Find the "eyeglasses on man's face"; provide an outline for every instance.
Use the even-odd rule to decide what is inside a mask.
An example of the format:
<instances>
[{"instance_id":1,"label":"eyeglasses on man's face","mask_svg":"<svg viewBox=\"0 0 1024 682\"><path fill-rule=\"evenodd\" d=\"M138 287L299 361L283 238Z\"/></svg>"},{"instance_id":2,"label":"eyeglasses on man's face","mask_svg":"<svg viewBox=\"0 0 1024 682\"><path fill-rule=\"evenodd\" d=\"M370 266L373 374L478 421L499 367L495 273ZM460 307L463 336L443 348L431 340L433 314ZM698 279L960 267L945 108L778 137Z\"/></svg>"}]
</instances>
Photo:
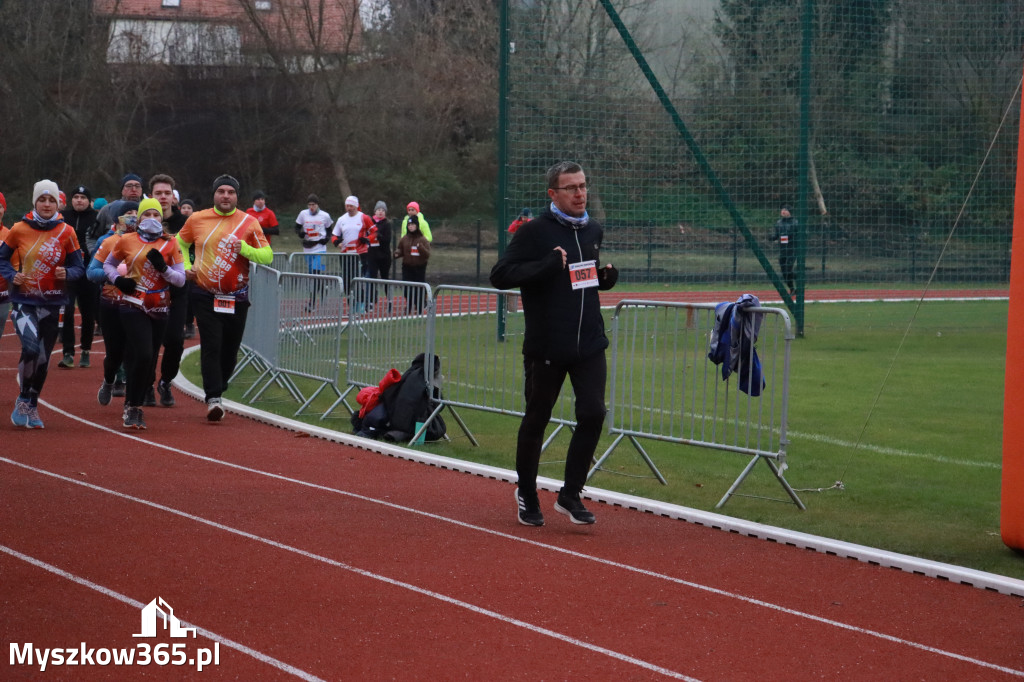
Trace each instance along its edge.
<instances>
[{"instance_id":1,"label":"eyeglasses on man's face","mask_svg":"<svg viewBox=\"0 0 1024 682\"><path fill-rule=\"evenodd\" d=\"M577 185L571 185L563 187L557 187L553 189L564 191L571 194L575 194L578 192L583 193L587 193L588 188L586 183L582 183Z\"/></svg>"}]
</instances>

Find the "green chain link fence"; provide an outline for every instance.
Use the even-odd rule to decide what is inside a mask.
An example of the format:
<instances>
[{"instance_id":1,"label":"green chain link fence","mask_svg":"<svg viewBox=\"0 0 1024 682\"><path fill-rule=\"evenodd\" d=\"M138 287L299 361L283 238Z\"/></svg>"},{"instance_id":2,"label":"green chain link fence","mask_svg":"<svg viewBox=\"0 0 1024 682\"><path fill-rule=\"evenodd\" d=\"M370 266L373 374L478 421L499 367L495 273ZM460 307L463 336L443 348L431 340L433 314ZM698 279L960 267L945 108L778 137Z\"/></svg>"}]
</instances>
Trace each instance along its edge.
<instances>
[{"instance_id":1,"label":"green chain link fence","mask_svg":"<svg viewBox=\"0 0 1024 682\"><path fill-rule=\"evenodd\" d=\"M505 0L502 19L500 230L526 206L536 212L547 205L543 171L556 160L573 159L584 165L591 188L589 211L606 226L605 259L615 261L630 282L783 285L777 274L777 246L769 240L782 203L792 205L803 230L798 249L800 287L836 283L919 286L926 282L945 247L935 282L954 285L1005 284L1008 280L1018 97L1024 40L1024 2L935 0Z\"/></svg>"}]
</instances>

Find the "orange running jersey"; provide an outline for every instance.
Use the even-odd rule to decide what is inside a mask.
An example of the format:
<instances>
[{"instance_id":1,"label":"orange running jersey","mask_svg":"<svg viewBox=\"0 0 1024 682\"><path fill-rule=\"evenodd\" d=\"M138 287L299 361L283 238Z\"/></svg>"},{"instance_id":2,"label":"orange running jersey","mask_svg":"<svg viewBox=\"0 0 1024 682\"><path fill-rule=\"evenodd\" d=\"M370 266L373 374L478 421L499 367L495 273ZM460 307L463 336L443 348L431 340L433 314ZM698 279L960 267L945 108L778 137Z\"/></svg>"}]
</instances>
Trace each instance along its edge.
<instances>
[{"instance_id":1,"label":"orange running jersey","mask_svg":"<svg viewBox=\"0 0 1024 682\"><path fill-rule=\"evenodd\" d=\"M93 258L101 263L104 262L123 235L115 233L103 240ZM108 303L115 304L119 302L123 293L105 278L101 291L101 299Z\"/></svg>"},{"instance_id":2,"label":"orange running jersey","mask_svg":"<svg viewBox=\"0 0 1024 682\"><path fill-rule=\"evenodd\" d=\"M137 290L132 294L122 295L121 302L140 308L150 316L161 317L168 315L170 302L170 285L149 261L146 254L151 250L156 249L161 253L168 267L184 261L176 239L158 239L153 242L144 242L137 232L124 234L109 251L119 261L127 266L127 275L137 282Z\"/></svg>"},{"instance_id":3,"label":"orange running jersey","mask_svg":"<svg viewBox=\"0 0 1024 682\"><path fill-rule=\"evenodd\" d=\"M15 224L2 239L12 250L11 263L27 277L20 286L14 286L11 295L12 302L35 304L63 304L67 302L67 280L56 279L56 268L65 266L66 256L80 249L74 229L62 222L50 230L36 230L24 221Z\"/></svg>"},{"instance_id":4,"label":"orange running jersey","mask_svg":"<svg viewBox=\"0 0 1024 682\"><path fill-rule=\"evenodd\" d=\"M248 301L249 260L239 253L235 253L231 245L231 236L255 248L265 248L269 244L257 220L243 211L236 209L231 215L225 216L211 208L191 214L178 235L180 240L195 246L195 260L192 265L196 278L195 283L205 291L217 295L234 295L237 300Z\"/></svg>"}]
</instances>

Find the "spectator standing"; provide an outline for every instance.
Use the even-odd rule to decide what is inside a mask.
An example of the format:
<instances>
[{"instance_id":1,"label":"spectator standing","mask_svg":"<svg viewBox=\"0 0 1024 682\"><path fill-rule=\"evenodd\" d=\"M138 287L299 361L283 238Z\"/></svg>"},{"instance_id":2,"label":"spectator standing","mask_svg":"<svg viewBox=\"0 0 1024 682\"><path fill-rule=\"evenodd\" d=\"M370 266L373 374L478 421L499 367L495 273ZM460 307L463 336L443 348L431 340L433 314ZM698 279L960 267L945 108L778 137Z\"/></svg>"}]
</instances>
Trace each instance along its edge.
<instances>
[{"instance_id":1,"label":"spectator standing","mask_svg":"<svg viewBox=\"0 0 1024 682\"><path fill-rule=\"evenodd\" d=\"M372 272L368 277L387 279L391 264L392 244L392 227L387 215L387 204L383 201L378 201L375 206L372 220L376 230L376 247L372 243L369 252L370 257L369 261Z\"/></svg>"},{"instance_id":2,"label":"spectator standing","mask_svg":"<svg viewBox=\"0 0 1024 682\"><path fill-rule=\"evenodd\" d=\"M91 348L94 337L98 303L98 287L84 276L68 283L68 302L64 310L61 336L63 356L57 367L68 369L74 367L75 345L75 309L77 305L81 318L80 346L81 352L79 367L89 368ZM92 207L92 195L87 187L80 185L72 190L70 209L63 212L65 222L75 230L77 240L83 252L82 257L83 263L89 263L90 256L87 250L88 237L95 229L97 213Z\"/></svg>"},{"instance_id":3,"label":"spectator standing","mask_svg":"<svg viewBox=\"0 0 1024 682\"><path fill-rule=\"evenodd\" d=\"M171 286L181 287L186 280L181 251L176 240L165 232L161 202L149 196L139 204L139 219L136 232L122 237L112 248L103 265L107 278L122 292L120 315L126 341L124 357L127 381L126 403L123 418L124 428L146 429L142 408L153 385L153 373L157 355L165 335L168 316L171 306ZM167 195L173 196L168 188Z\"/></svg>"},{"instance_id":4,"label":"spectator standing","mask_svg":"<svg viewBox=\"0 0 1024 682\"><path fill-rule=\"evenodd\" d=\"M408 224L413 217L417 218L420 233L429 241L432 241L432 236L429 225L426 219L422 214L418 202L412 201L406 206L407 215L404 217L401 228L401 237L406 236Z\"/></svg>"},{"instance_id":5,"label":"spectator standing","mask_svg":"<svg viewBox=\"0 0 1024 682\"><path fill-rule=\"evenodd\" d=\"M527 208L523 208L518 217L510 223L507 230L509 234L515 234L520 226L532 220L533 215L531 209Z\"/></svg>"},{"instance_id":6,"label":"spectator standing","mask_svg":"<svg viewBox=\"0 0 1024 682\"><path fill-rule=\"evenodd\" d=\"M246 209L246 213L257 219L267 239L268 244L272 244L272 237L280 235L278 220L274 211L267 206L265 193L261 191L256 191L253 196L253 204L250 208Z\"/></svg>"},{"instance_id":7,"label":"spectator standing","mask_svg":"<svg viewBox=\"0 0 1024 682\"><path fill-rule=\"evenodd\" d=\"M586 211L588 191L584 170L574 162L560 162L547 171L547 192L552 201L548 209L539 217L520 227L489 276L496 289L520 288L525 322L523 346L526 408L518 433L516 460L518 483L516 494L518 520L522 525L539 526L544 525L536 485L543 435L567 374L574 390L577 427L572 434L566 457L564 485L559 492L554 508L577 524L592 524L596 520L579 499L601 433L606 411L604 397L607 369L605 350L608 344L597 291L613 288L619 273L610 265L600 267L599 254L604 230Z\"/></svg>"},{"instance_id":8,"label":"spectator standing","mask_svg":"<svg viewBox=\"0 0 1024 682\"><path fill-rule=\"evenodd\" d=\"M214 208L192 213L177 237L192 283L191 296L201 339L201 371L209 421L220 421L224 415L222 398L235 367L245 327L249 306L249 275L250 263L269 265L273 258L272 249L263 234L258 222L246 213L237 209L239 182L231 175L223 175L213 182ZM195 262L189 262L188 251L195 244Z\"/></svg>"},{"instance_id":9,"label":"spectator standing","mask_svg":"<svg viewBox=\"0 0 1024 682\"><path fill-rule=\"evenodd\" d=\"M779 242L779 263L782 276L791 296L796 296L796 287L794 269L796 258L796 239L798 222L791 214L791 206L783 205L780 210L780 219L775 223L773 235L770 240Z\"/></svg>"},{"instance_id":10,"label":"spectator standing","mask_svg":"<svg viewBox=\"0 0 1024 682\"><path fill-rule=\"evenodd\" d=\"M12 321L22 346L18 369L20 392L10 419L15 426L33 429L45 427L38 413L38 399L47 376L49 356L57 340L60 308L67 303L67 283L81 277L84 273L80 247L73 229L65 223L58 210L59 189L52 180L42 180L34 184L32 196L33 209L11 228L0 245L0 275L11 284ZM12 263L12 259L19 264L17 270Z\"/></svg>"},{"instance_id":11,"label":"spectator standing","mask_svg":"<svg viewBox=\"0 0 1024 682\"><path fill-rule=\"evenodd\" d=\"M407 222L407 233L399 240L394 256L402 260L402 276L404 282L426 282L425 272L430 255L431 245L424 235L419 232L418 218L412 215ZM422 289L418 287L406 287L405 294L407 305L407 312L412 313L415 308L416 315L422 313L425 303L423 299Z\"/></svg>"}]
</instances>

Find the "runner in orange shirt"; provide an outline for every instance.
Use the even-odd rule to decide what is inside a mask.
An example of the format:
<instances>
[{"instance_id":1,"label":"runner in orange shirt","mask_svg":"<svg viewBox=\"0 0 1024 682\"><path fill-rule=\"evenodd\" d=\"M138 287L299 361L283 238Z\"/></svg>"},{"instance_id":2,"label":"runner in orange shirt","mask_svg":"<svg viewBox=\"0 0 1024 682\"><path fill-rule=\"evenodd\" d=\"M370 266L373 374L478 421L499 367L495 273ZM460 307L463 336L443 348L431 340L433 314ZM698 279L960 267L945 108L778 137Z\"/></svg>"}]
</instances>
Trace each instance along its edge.
<instances>
[{"instance_id":1,"label":"runner in orange shirt","mask_svg":"<svg viewBox=\"0 0 1024 682\"><path fill-rule=\"evenodd\" d=\"M153 197L140 201L138 225L134 234L126 234L114 245L104 262L104 270L108 278L121 292L120 318L125 332L126 403L122 424L125 428L146 429L142 408L147 392L151 387L154 362L165 334L171 301L170 286L182 286L186 279L182 254L175 239L164 232L161 203ZM117 268L125 264L124 275Z\"/></svg>"},{"instance_id":2,"label":"runner in orange shirt","mask_svg":"<svg viewBox=\"0 0 1024 682\"><path fill-rule=\"evenodd\" d=\"M110 214L113 221L113 227L108 233L97 240L93 257L87 269L87 277L95 283L102 284L98 316L103 333L105 352L103 362L103 379L97 394L97 400L100 405L108 405L114 396L120 397L125 396L126 389L123 376L119 377L124 356L125 334L120 314L121 291L108 279L102 265L123 234L134 232L137 222L138 202L118 200L119 206ZM127 265L123 270L127 274Z\"/></svg>"},{"instance_id":3,"label":"runner in orange shirt","mask_svg":"<svg viewBox=\"0 0 1024 682\"><path fill-rule=\"evenodd\" d=\"M61 306L68 303L67 282L83 277L84 269L80 248L73 228L65 223L58 211L59 190L55 182L43 179L33 186L33 210L12 227L0 243L0 276L12 284L11 299L13 310L11 317L22 347L18 370L20 390L11 418L15 426L40 430L45 426L38 415L38 399L47 376L49 357L58 337Z\"/></svg>"},{"instance_id":4,"label":"runner in orange shirt","mask_svg":"<svg viewBox=\"0 0 1024 682\"><path fill-rule=\"evenodd\" d=\"M214 208L193 213L178 234L177 239L185 260L185 268L192 283L191 298L201 338L201 371L209 421L220 421L224 415L222 398L235 367L250 305L248 279L250 262L267 265L272 262L273 252L258 222L245 212L237 210L239 182L231 175L224 175L213 181ZM193 244L195 248L195 261L191 263L187 254Z\"/></svg>"}]
</instances>

